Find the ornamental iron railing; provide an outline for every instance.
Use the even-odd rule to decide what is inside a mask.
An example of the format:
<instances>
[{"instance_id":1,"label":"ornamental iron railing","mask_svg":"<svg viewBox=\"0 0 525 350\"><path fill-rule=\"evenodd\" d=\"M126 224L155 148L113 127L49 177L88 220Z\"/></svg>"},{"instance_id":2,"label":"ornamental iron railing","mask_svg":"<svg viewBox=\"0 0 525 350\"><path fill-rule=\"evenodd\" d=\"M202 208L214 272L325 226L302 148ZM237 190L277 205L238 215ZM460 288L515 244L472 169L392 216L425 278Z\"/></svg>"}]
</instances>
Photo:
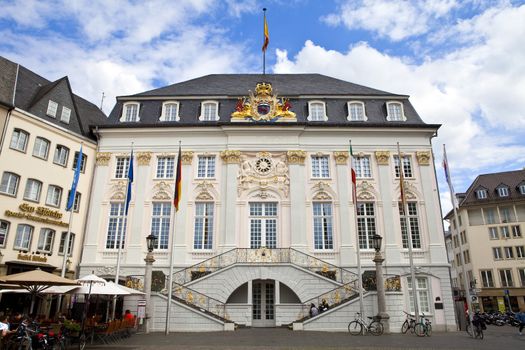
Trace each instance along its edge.
<instances>
[{"instance_id":1,"label":"ornamental iron railing","mask_svg":"<svg viewBox=\"0 0 525 350\"><path fill-rule=\"evenodd\" d=\"M347 284L357 280L357 274L292 248L274 248L272 249L263 247L258 249L236 248L210 258L199 263L181 270L174 272L173 278L174 284L184 285L190 282L220 270L238 263L247 264L267 264L287 263L301 267L342 284Z\"/></svg>"},{"instance_id":2,"label":"ornamental iron railing","mask_svg":"<svg viewBox=\"0 0 525 350\"><path fill-rule=\"evenodd\" d=\"M172 296L177 299L195 308L197 308L202 312L203 312L217 316L221 319L225 320L229 320L229 317L226 312L226 307L225 303L194 290L174 282ZM167 296L168 292L165 288L161 293Z\"/></svg>"},{"instance_id":3,"label":"ornamental iron railing","mask_svg":"<svg viewBox=\"0 0 525 350\"><path fill-rule=\"evenodd\" d=\"M353 299L359 295L358 281L355 280L351 282L335 288L329 291L307 300L303 302L303 307L299 316L298 314L298 319L304 319L310 316L310 311L311 303L318 307L325 301L329 308L332 308Z\"/></svg>"}]
</instances>

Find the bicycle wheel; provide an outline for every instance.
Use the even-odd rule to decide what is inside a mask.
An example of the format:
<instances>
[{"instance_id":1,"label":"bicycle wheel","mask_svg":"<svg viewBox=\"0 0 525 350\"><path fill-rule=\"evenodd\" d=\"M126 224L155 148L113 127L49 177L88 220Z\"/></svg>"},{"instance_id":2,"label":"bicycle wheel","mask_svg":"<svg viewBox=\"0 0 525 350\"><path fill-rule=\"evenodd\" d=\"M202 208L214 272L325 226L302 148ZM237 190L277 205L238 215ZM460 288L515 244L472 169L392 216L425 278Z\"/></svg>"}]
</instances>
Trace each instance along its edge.
<instances>
[{"instance_id":1,"label":"bicycle wheel","mask_svg":"<svg viewBox=\"0 0 525 350\"><path fill-rule=\"evenodd\" d=\"M483 339L484 335L483 334L483 329L482 331L481 327L476 327L474 331L475 337L476 338Z\"/></svg>"},{"instance_id":2,"label":"bicycle wheel","mask_svg":"<svg viewBox=\"0 0 525 350\"><path fill-rule=\"evenodd\" d=\"M415 325L414 330L415 334L420 337L422 337L426 335L426 328L425 324L421 323L419 323Z\"/></svg>"},{"instance_id":3,"label":"bicycle wheel","mask_svg":"<svg viewBox=\"0 0 525 350\"><path fill-rule=\"evenodd\" d=\"M406 320L405 320L402 326L401 330L403 334L406 334L410 327L409 324L410 323Z\"/></svg>"},{"instance_id":4,"label":"bicycle wheel","mask_svg":"<svg viewBox=\"0 0 525 350\"><path fill-rule=\"evenodd\" d=\"M369 332L372 334L377 336L383 334L384 328L382 323L378 321L374 321L370 323L369 328Z\"/></svg>"},{"instance_id":5,"label":"bicycle wheel","mask_svg":"<svg viewBox=\"0 0 525 350\"><path fill-rule=\"evenodd\" d=\"M86 336L85 334L81 334L79 338L78 349L80 350L84 350L84 349L86 345Z\"/></svg>"},{"instance_id":6,"label":"bicycle wheel","mask_svg":"<svg viewBox=\"0 0 525 350\"><path fill-rule=\"evenodd\" d=\"M473 337L472 326L473 325L469 324L466 327L466 332L472 337Z\"/></svg>"},{"instance_id":7,"label":"bicycle wheel","mask_svg":"<svg viewBox=\"0 0 525 350\"><path fill-rule=\"evenodd\" d=\"M361 323L355 320L351 322L350 322L348 326L348 330L351 335L358 335L362 333L362 327Z\"/></svg>"},{"instance_id":8,"label":"bicycle wheel","mask_svg":"<svg viewBox=\"0 0 525 350\"><path fill-rule=\"evenodd\" d=\"M431 336L432 332L432 328L431 324L427 324L429 325L426 325L426 334L427 336Z\"/></svg>"}]
</instances>

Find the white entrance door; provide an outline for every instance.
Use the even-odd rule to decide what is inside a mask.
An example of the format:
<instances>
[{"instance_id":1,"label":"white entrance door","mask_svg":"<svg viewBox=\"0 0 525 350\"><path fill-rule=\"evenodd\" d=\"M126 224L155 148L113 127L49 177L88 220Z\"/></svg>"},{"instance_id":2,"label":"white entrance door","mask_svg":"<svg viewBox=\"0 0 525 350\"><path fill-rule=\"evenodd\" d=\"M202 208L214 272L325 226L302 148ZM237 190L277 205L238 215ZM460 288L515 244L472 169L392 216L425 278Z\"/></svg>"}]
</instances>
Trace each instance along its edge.
<instances>
[{"instance_id":1,"label":"white entrance door","mask_svg":"<svg viewBox=\"0 0 525 350\"><path fill-rule=\"evenodd\" d=\"M252 202L250 205L250 248L257 249L261 247L272 248L276 248L277 238L277 203L273 202Z\"/></svg>"},{"instance_id":2,"label":"white entrance door","mask_svg":"<svg viewBox=\"0 0 525 350\"><path fill-rule=\"evenodd\" d=\"M252 314L252 327L275 327L275 300L274 281L253 281L252 286L252 301L253 305Z\"/></svg>"}]
</instances>

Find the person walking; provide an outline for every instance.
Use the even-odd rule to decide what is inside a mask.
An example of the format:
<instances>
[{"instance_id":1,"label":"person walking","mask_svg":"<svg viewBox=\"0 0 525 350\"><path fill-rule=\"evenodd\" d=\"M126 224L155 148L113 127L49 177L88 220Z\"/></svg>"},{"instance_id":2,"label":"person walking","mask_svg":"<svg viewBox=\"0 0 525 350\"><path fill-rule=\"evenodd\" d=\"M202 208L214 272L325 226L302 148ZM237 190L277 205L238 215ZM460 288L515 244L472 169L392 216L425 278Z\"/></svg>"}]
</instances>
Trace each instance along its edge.
<instances>
[{"instance_id":1,"label":"person walking","mask_svg":"<svg viewBox=\"0 0 525 350\"><path fill-rule=\"evenodd\" d=\"M518 312L516 316L516 317L519 322L520 322L519 327L519 334L521 337L523 329L525 326L525 313L523 309Z\"/></svg>"}]
</instances>

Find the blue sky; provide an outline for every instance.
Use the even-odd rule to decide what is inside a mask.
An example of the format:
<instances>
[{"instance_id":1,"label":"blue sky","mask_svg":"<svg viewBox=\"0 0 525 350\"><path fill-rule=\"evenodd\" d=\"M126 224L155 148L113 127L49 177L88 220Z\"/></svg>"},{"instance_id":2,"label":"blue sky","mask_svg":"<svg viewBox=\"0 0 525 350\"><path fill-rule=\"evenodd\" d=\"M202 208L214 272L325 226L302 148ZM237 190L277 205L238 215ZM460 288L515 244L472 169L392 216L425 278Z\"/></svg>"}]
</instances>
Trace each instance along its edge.
<instances>
[{"instance_id":1,"label":"blue sky","mask_svg":"<svg viewBox=\"0 0 525 350\"><path fill-rule=\"evenodd\" d=\"M262 71L262 8L266 6L270 33L270 44L267 54L267 73L320 73L378 89L411 96L411 101L426 122L444 124L433 141L444 211L450 208L448 191L441 168L442 144L446 143L454 186L458 192L465 191L478 174L525 168L525 1L443 0L240 0L153 0L149 1L101 0L78 0L18 1L0 0L0 55L21 64L51 80L68 75L76 93L99 105L102 92L106 95L104 109L107 113L114 104L115 96L131 94L212 73L254 73Z\"/></svg>"}]
</instances>

